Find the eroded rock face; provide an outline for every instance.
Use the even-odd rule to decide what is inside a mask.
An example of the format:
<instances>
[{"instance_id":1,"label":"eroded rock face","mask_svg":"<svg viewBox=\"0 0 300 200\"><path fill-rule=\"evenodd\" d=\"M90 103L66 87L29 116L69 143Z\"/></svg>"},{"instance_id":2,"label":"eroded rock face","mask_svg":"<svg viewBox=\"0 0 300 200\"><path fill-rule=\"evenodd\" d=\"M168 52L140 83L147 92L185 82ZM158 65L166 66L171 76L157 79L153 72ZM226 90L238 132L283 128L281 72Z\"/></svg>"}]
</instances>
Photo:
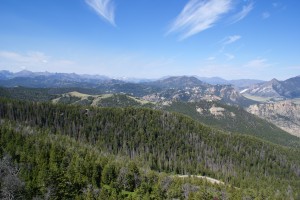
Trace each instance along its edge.
<instances>
[{"instance_id":1,"label":"eroded rock face","mask_svg":"<svg viewBox=\"0 0 300 200\"><path fill-rule=\"evenodd\" d=\"M250 100L245 98L230 85L209 85L205 84L207 85L202 85L195 87L173 88L169 89L165 89L159 92L151 94L146 95L142 97L145 100L155 102L159 102L167 100L168 101L175 101L194 102L198 102L202 100L211 101L221 101L224 103L234 105L239 105L243 106L251 104L255 102L250 102Z\"/></svg>"},{"instance_id":2,"label":"eroded rock face","mask_svg":"<svg viewBox=\"0 0 300 200\"><path fill-rule=\"evenodd\" d=\"M216 107L214 104L209 110L212 115L219 116L224 116L224 113L225 109L221 107Z\"/></svg>"},{"instance_id":3,"label":"eroded rock face","mask_svg":"<svg viewBox=\"0 0 300 200\"><path fill-rule=\"evenodd\" d=\"M279 127L293 135L300 137L300 105L294 103L290 101L283 101L279 102L266 104L260 104L252 105L247 108L247 111L271 122L278 126Z\"/></svg>"},{"instance_id":4,"label":"eroded rock face","mask_svg":"<svg viewBox=\"0 0 300 200\"><path fill-rule=\"evenodd\" d=\"M203 113L203 109L200 107L196 107L196 111L201 114Z\"/></svg>"}]
</instances>

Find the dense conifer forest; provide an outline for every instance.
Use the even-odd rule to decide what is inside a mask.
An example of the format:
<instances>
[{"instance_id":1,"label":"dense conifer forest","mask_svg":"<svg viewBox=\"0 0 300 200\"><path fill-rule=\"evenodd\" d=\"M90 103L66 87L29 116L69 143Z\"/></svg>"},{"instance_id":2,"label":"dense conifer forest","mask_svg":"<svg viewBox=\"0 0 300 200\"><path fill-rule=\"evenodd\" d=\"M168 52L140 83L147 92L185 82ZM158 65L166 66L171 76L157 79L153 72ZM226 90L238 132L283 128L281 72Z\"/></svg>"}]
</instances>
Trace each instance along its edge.
<instances>
[{"instance_id":1,"label":"dense conifer forest","mask_svg":"<svg viewBox=\"0 0 300 200\"><path fill-rule=\"evenodd\" d=\"M194 119L211 127L214 127L222 130L255 136L264 140L281 145L300 148L300 141L299 137L294 136L284 131L273 124L266 121L260 118L249 113L242 108L238 106L227 105L217 102L200 101L198 102L173 102L169 106L165 106L163 109L168 111L177 112L184 114L193 118ZM210 109L215 106L225 110L218 116L211 114ZM197 108L201 108L201 113L197 112Z\"/></svg>"},{"instance_id":2,"label":"dense conifer forest","mask_svg":"<svg viewBox=\"0 0 300 200\"><path fill-rule=\"evenodd\" d=\"M14 99L41 102L50 102L68 104L83 105L85 106L92 105L100 107L137 107L150 108L158 110L162 110L172 112L177 112L188 116L208 126L223 130L230 132L255 136L273 143L290 147L300 147L300 139L286 132L272 124L247 112L241 107L233 105L228 105L215 101L211 102L202 100L203 101L192 102L174 101L166 105L162 102L142 102L136 97L124 94L100 94L92 89L80 88L27 88L23 87L7 88L0 88L0 96ZM210 112L210 108L214 106L224 109L223 115L219 116L214 115ZM84 97L70 95L75 91L82 91L78 94ZM202 111L198 113L197 109L201 109ZM107 96L103 98L99 98L99 96ZM87 92L87 94L81 93L82 92Z\"/></svg>"},{"instance_id":3,"label":"dense conifer forest","mask_svg":"<svg viewBox=\"0 0 300 200\"><path fill-rule=\"evenodd\" d=\"M250 136L224 132L202 125L190 118L179 114L142 108L100 108L84 106L57 104L11 100L1 98L0 103L0 115L1 119L0 134L0 167L1 177L0 181L1 197L6 198L11 197L25 199L39 198L46 199L292 199L299 198L300 178L300 168L299 149L281 146ZM213 184L201 178L181 178L176 175L199 175L208 176L224 182L224 184Z\"/></svg>"}]
</instances>

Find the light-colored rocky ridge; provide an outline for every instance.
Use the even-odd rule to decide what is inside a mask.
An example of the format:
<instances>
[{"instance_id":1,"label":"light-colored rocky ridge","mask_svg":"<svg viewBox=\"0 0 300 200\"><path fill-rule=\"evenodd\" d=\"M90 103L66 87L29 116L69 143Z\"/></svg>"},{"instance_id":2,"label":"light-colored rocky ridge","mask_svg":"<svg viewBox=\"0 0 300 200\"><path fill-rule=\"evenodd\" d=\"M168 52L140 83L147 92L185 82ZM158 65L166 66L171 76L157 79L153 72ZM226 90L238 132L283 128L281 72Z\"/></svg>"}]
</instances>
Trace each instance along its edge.
<instances>
[{"instance_id":1,"label":"light-colored rocky ridge","mask_svg":"<svg viewBox=\"0 0 300 200\"><path fill-rule=\"evenodd\" d=\"M247 108L247 111L260 117L267 120L272 123L291 134L300 137L300 105L296 104L291 101L282 101L274 103L260 104L252 105Z\"/></svg>"}]
</instances>

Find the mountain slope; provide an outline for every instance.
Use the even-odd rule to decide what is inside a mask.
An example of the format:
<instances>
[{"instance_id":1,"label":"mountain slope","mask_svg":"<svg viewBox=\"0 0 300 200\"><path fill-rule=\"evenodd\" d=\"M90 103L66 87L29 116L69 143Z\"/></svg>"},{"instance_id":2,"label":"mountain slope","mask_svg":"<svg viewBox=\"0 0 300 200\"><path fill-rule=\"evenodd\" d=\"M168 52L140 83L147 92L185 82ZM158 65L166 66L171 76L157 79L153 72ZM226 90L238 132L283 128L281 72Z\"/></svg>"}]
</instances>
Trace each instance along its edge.
<instances>
[{"instance_id":1,"label":"mountain slope","mask_svg":"<svg viewBox=\"0 0 300 200\"><path fill-rule=\"evenodd\" d=\"M291 101L280 101L280 102L264 104L260 104L252 105L247 108L247 111L260 117L267 120L293 135L300 137L300 105L296 104Z\"/></svg>"},{"instance_id":2,"label":"mountain slope","mask_svg":"<svg viewBox=\"0 0 300 200\"><path fill-rule=\"evenodd\" d=\"M297 190L300 186L300 174L299 151L295 149L284 148L258 139L253 137L223 133L202 125L186 117L181 115L147 109L121 108L100 108L76 106L54 105L53 104L0 100L1 119L15 123L40 130L45 133L40 136L56 134L70 137L77 141L99 149L105 155L107 153L139 160L152 169L158 171L172 172L178 174L198 174L207 175L243 189L252 189L258 191L268 191L272 194L286 194L287 187L291 188L295 197L299 194ZM28 129L23 130L21 135L15 139L9 140L12 134L5 134L1 142L6 141L4 148L16 153L16 157L23 157L22 151L15 151L15 147L25 147L32 150L34 145L28 145L24 146L22 137L39 136ZM68 165L68 160L55 163L59 158L65 154L54 148L50 158L51 162L58 166ZM19 130L17 126L12 126ZM87 169L82 166L82 170Z\"/></svg>"},{"instance_id":3,"label":"mountain slope","mask_svg":"<svg viewBox=\"0 0 300 200\"><path fill-rule=\"evenodd\" d=\"M172 89L173 88L179 89L183 89L187 87L197 87L203 85L203 86L208 84L204 83L195 77L191 76L174 76L170 77L152 82L149 82L146 84L158 86L164 88Z\"/></svg>"},{"instance_id":4,"label":"mountain slope","mask_svg":"<svg viewBox=\"0 0 300 200\"><path fill-rule=\"evenodd\" d=\"M57 97L56 92L51 92L52 89L48 88L26 88L22 87L4 88L0 87L0 97L4 97L9 98L21 100L34 101L44 102L45 101L51 101L52 99Z\"/></svg>"},{"instance_id":5,"label":"mountain slope","mask_svg":"<svg viewBox=\"0 0 300 200\"><path fill-rule=\"evenodd\" d=\"M284 89L285 87L286 89L283 94L283 96L287 97L288 98L296 98L300 97L300 76L296 76L298 77L294 77L286 80L283 82Z\"/></svg>"},{"instance_id":6,"label":"mountain slope","mask_svg":"<svg viewBox=\"0 0 300 200\"><path fill-rule=\"evenodd\" d=\"M221 181L206 176L170 175L163 173L158 173L152 170L143 163L142 164L136 159L129 159L121 155L116 156L108 152L104 152L94 145L87 145L80 141L67 136L40 131L32 127L30 128L17 124L17 126L11 121L8 123L2 121L0 128L0 143L1 147L0 156L0 166L1 172L0 183L0 197L4 199L8 197L13 198L30 199L142 199L149 196L154 199L189 199L193 200L204 199L221 199L225 197L234 200L255 198L288 199L297 198L299 195L298 190L292 191L298 185L281 185L287 183L283 180L279 180L281 184L271 184L273 188L269 186L250 189L253 187L241 188L233 187ZM260 185L265 183L259 180L253 180L254 185ZM294 182L290 180L289 183Z\"/></svg>"},{"instance_id":7,"label":"mountain slope","mask_svg":"<svg viewBox=\"0 0 300 200\"><path fill-rule=\"evenodd\" d=\"M218 77L209 77L211 78L203 77L196 77L200 80L206 83L214 85L220 84L218 85L232 85L236 88L240 90L242 90L252 85L253 85L264 82L265 81L260 80L250 79L244 79L230 80L226 80L222 78Z\"/></svg>"},{"instance_id":8,"label":"mountain slope","mask_svg":"<svg viewBox=\"0 0 300 200\"><path fill-rule=\"evenodd\" d=\"M186 102L173 102L167 105L163 106L164 110L182 113L202 123L212 127L231 132L237 132L242 134L251 135L274 143L286 146L295 147L300 147L300 139L294 136L293 136L272 124L249 113L243 109L238 107L222 104L218 102L212 102L203 101L199 102L190 103ZM258 110L262 110L261 108Z\"/></svg>"},{"instance_id":9,"label":"mountain slope","mask_svg":"<svg viewBox=\"0 0 300 200\"><path fill-rule=\"evenodd\" d=\"M299 98L300 96L300 76L298 76L286 80L284 81L279 81L275 79L272 79L271 81L264 83L255 85L250 87L246 90L243 92L246 94L250 94L248 95L263 97L274 98L274 99L278 98L280 99L285 98L289 99L294 98Z\"/></svg>"},{"instance_id":10,"label":"mountain slope","mask_svg":"<svg viewBox=\"0 0 300 200\"><path fill-rule=\"evenodd\" d=\"M222 130L244 134L253 135L281 145L295 147L300 146L298 139L292 136L263 120L253 116L242 109L235 106L226 105L218 102L199 101L195 102L168 101L156 102L145 101L140 98L135 97L123 94L114 94L92 95L75 92L70 92L61 94L53 95L55 92L63 92L65 89L59 89L63 91L51 89L18 88L0 88L0 96L11 98L35 101L51 101L55 103L71 104L78 105L106 107L135 107L154 108L156 109L177 112L187 115L198 121L207 125L215 127Z\"/></svg>"},{"instance_id":11,"label":"mountain slope","mask_svg":"<svg viewBox=\"0 0 300 200\"><path fill-rule=\"evenodd\" d=\"M160 91L146 95L143 98L146 100L158 102L163 101L177 101L196 102L201 100L218 101L222 101L223 103L234 104L243 106L247 106L255 103L254 101L247 99L241 95L230 85L212 85L205 83L201 81L195 77L191 76L180 76L176 77L171 77L153 82L147 83L149 85L160 87L162 91Z\"/></svg>"},{"instance_id":12,"label":"mountain slope","mask_svg":"<svg viewBox=\"0 0 300 200\"><path fill-rule=\"evenodd\" d=\"M77 92L68 92L70 93L63 94L58 97L59 98L52 99L52 103L57 103L72 104L89 106L89 105L93 106L106 107L154 107L154 104L150 102L139 99L138 98L123 94L113 94L93 95L89 95Z\"/></svg>"}]
</instances>

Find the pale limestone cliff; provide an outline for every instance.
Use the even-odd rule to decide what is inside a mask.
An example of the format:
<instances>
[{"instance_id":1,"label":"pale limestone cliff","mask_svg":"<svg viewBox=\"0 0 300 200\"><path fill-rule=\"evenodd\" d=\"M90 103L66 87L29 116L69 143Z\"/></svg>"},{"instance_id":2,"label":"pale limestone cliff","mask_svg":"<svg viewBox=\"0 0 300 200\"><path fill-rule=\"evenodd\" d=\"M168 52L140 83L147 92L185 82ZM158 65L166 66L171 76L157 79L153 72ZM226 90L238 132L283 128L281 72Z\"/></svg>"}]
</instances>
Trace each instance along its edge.
<instances>
[{"instance_id":1,"label":"pale limestone cliff","mask_svg":"<svg viewBox=\"0 0 300 200\"><path fill-rule=\"evenodd\" d=\"M290 101L280 101L280 102L265 104L260 104L252 105L247 108L247 111L271 122L273 123L282 129L288 132L293 135L300 137L300 105L294 103Z\"/></svg>"}]
</instances>

